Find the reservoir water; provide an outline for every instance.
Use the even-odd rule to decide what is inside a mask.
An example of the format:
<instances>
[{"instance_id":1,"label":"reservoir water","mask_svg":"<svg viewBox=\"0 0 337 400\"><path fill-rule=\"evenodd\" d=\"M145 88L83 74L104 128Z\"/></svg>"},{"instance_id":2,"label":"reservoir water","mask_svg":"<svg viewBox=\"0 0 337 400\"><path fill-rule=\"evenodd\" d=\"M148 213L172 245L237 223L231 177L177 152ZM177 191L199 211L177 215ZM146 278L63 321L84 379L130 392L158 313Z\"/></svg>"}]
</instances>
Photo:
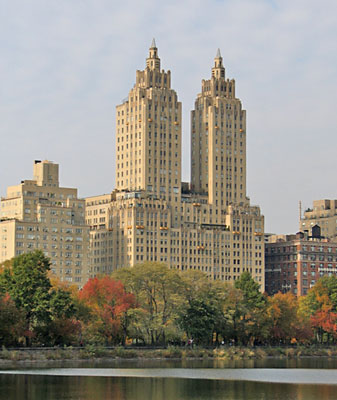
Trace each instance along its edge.
<instances>
[{"instance_id":1,"label":"reservoir water","mask_svg":"<svg viewBox=\"0 0 337 400\"><path fill-rule=\"evenodd\" d=\"M235 362L231 361L193 360L176 361L172 360L113 361L91 362L56 362L43 364L17 365L9 369L0 369L0 400L16 399L21 400L47 400L51 399L60 400L72 399L87 400L111 399L118 400L183 400L187 399L202 400L220 399L237 400L273 399L288 400L337 399L337 360L324 358L304 358L292 360L277 360L273 359Z\"/></svg>"}]
</instances>

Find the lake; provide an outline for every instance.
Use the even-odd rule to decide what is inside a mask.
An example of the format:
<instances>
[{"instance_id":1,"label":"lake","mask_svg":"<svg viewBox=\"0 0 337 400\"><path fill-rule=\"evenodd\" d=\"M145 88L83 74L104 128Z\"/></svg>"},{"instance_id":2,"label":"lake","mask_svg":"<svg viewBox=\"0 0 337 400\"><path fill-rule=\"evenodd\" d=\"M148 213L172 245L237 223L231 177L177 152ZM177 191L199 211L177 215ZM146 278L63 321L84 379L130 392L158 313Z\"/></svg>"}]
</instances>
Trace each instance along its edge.
<instances>
[{"instance_id":1,"label":"lake","mask_svg":"<svg viewBox=\"0 0 337 400\"><path fill-rule=\"evenodd\" d=\"M134 361L120 360L92 362L58 362L15 366L9 370L0 369L0 400L16 399L53 400L67 400L71 399L88 400L112 399L117 400L165 400L183 400L187 399L200 400L222 399L231 400L275 399L288 400L337 399L337 360L324 358L304 358L291 360L278 360L274 359L241 361L187 360L148 360Z\"/></svg>"}]
</instances>

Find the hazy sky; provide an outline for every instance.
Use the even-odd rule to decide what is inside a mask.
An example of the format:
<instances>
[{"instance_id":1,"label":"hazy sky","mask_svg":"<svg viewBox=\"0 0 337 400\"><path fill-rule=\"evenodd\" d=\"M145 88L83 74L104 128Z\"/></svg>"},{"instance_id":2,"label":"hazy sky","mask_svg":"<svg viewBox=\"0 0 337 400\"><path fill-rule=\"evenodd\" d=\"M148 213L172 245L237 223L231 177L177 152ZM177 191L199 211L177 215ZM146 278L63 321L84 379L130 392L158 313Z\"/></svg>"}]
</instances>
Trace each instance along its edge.
<instances>
[{"instance_id":1,"label":"hazy sky","mask_svg":"<svg viewBox=\"0 0 337 400\"><path fill-rule=\"evenodd\" d=\"M6 187L32 177L33 159L47 159L60 163L61 186L79 187L80 197L108 193L114 188L115 174L115 108L134 86L136 69L144 69L150 43L155 36L163 69L171 69L173 86L183 104L183 180L190 180L189 119L194 100L201 87L201 79L209 79L217 47L221 49L227 77L236 79L236 92L247 112L248 193L252 204L260 205L266 221L266 232L289 233L298 230L298 203L301 199L304 207L309 207L314 199L337 198L336 176L337 160L337 0L331 0L206 0L178 0L162 2L157 0L0 0L0 194L5 195Z\"/></svg>"}]
</instances>

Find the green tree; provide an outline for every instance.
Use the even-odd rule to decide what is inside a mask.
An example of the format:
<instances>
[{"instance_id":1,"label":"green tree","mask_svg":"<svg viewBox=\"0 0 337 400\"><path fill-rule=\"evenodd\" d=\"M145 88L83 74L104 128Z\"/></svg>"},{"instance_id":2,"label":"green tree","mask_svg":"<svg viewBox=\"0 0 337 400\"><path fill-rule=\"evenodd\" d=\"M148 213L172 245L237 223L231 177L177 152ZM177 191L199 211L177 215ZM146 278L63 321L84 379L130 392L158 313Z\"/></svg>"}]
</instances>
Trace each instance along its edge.
<instances>
[{"instance_id":1,"label":"green tree","mask_svg":"<svg viewBox=\"0 0 337 400\"><path fill-rule=\"evenodd\" d=\"M185 300L179 314L179 324L185 332L189 338L193 338L196 343L205 344L212 344L214 335L217 342L219 334L223 333L226 320L223 312L223 308L227 286L221 282L208 279L206 274L200 271L191 270L181 274L181 278L184 286L183 295Z\"/></svg>"},{"instance_id":2,"label":"green tree","mask_svg":"<svg viewBox=\"0 0 337 400\"><path fill-rule=\"evenodd\" d=\"M177 326L176 322L178 315L178 310L182 302L182 290L183 286L179 274L174 270L169 269L165 264L154 262L146 262L141 264L137 264L132 268L119 270L113 275L116 279L121 280L125 287L126 291L133 293L136 297L136 302L137 306L132 312L132 322L130 325L130 332L133 337L151 344L165 343L169 340L175 338L177 334Z\"/></svg>"},{"instance_id":3,"label":"green tree","mask_svg":"<svg viewBox=\"0 0 337 400\"><path fill-rule=\"evenodd\" d=\"M241 290L237 289L233 286L229 286L226 291L225 296L223 307L224 316L226 323L223 327L222 334L225 341L238 343L241 339L242 334L240 333L244 331L244 323L243 316L245 313L245 306L243 298L243 294Z\"/></svg>"},{"instance_id":4,"label":"green tree","mask_svg":"<svg viewBox=\"0 0 337 400\"><path fill-rule=\"evenodd\" d=\"M37 341L49 344L61 339L55 339L51 340L53 333L53 328L59 330L59 326L65 324L65 320L73 318L76 313L76 308L69 293L65 289L52 287L48 274L50 269L50 263L48 258L39 250L35 250L34 252L23 254L14 258L2 266L2 272L0 275L0 287L2 292L6 291L14 302L17 309L24 314L25 320L25 330L24 335L26 339L26 344L30 345L33 337Z\"/></svg>"},{"instance_id":5,"label":"green tree","mask_svg":"<svg viewBox=\"0 0 337 400\"><path fill-rule=\"evenodd\" d=\"M247 309L262 308L266 305L266 298L260 291L260 285L254 280L249 272L245 270L240 276L238 280L236 280L234 285L236 289L240 289L243 294L243 299L246 305Z\"/></svg>"},{"instance_id":6,"label":"green tree","mask_svg":"<svg viewBox=\"0 0 337 400\"><path fill-rule=\"evenodd\" d=\"M0 264L0 295L4 295L6 294L7 286L7 281L5 275L7 272L7 270L11 268L11 266L12 260L7 260Z\"/></svg>"},{"instance_id":7,"label":"green tree","mask_svg":"<svg viewBox=\"0 0 337 400\"><path fill-rule=\"evenodd\" d=\"M240 305L240 322L235 339L245 344L253 344L257 341L264 341L268 334L268 321L266 312L267 306L267 297L260 292L260 285L254 280L249 272L245 271L241 275L238 280L235 281L235 288L241 291L242 295L242 301ZM236 319L239 317L236 314Z\"/></svg>"},{"instance_id":8,"label":"green tree","mask_svg":"<svg viewBox=\"0 0 337 400\"><path fill-rule=\"evenodd\" d=\"M197 344L208 344L212 343L213 338L213 334L215 330L219 310L216 304L208 301L204 297L199 299L194 299L190 301L186 309L181 313L180 320L180 324L181 326L187 334L188 337L193 339Z\"/></svg>"},{"instance_id":9,"label":"green tree","mask_svg":"<svg viewBox=\"0 0 337 400\"><path fill-rule=\"evenodd\" d=\"M35 252L23 254L12 259L11 265L6 267L0 278L3 286L10 295L15 303L17 308L24 311L26 322L26 332L27 344L29 344L35 328L39 325L48 323L50 320L50 293L51 285L47 274L50 268L49 260L40 250L33 251Z\"/></svg>"},{"instance_id":10,"label":"green tree","mask_svg":"<svg viewBox=\"0 0 337 400\"><path fill-rule=\"evenodd\" d=\"M79 308L75 298L72 295L71 291L66 287L57 287L53 286L49 292L48 319L42 323L38 324L35 328L35 341L49 345L70 345L77 344L79 340L81 331L81 327L78 314Z\"/></svg>"}]
</instances>

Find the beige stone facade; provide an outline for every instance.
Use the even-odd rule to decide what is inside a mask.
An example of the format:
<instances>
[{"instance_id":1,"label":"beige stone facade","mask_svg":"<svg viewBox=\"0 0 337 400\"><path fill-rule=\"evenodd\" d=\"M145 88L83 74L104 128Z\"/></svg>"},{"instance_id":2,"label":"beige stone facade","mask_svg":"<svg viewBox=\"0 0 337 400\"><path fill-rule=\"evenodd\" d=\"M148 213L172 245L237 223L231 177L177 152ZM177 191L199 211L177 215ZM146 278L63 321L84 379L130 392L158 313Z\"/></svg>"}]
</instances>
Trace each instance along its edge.
<instances>
[{"instance_id":1,"label":"beige stone facade","mask_svg":"<svg viewBox=\"0 0 337 400\"><path fill-rule=\"evenodd\" d=\"M51 271L63 281L73 283L82 287L88 278L90 265L89 260L89 229L85 224L85 200L77 198L77 189L71 188L64 188L59 186L58 165L48 161L35 160L34 165L34 180L23 180L19 185L8 187L6 197L1 198L0 219L0 263L20 254L38 249L42 250L51 260Z\"/></svg>"},{"instance_id":2,"label":"beige stone facade","mask_svg":"<svg viewBox=\"0 0 337 400\"><path fill-rule=\"evenodd\" d=\"M204 271L210 278L232 282L248 269L264 291L264 219L258 206L250 206L246 193L246 116L239 99L235 97L235 80L226 80L220 52L216 56L211 79L202 82L202 93L198 95L192 115L192 184L181 183L181 104L171 86L171 73L161 70L157 47L153 41L145 70L136 72L136 83L123 104L117 106L116 125L116 190L110 194L86 198L86 222L91 228L91 245L92 275L106 273L144 261L161 261L176 269L185 271L192 269Z\"/></svg>"},{"instance_id":3,"label":"beige stone facade","mask_svg":"<svg viewBox=\"0 0 337 400\"><path fill-rule=\"evenodd\" d=\"M337 200L331 200L325 199L323 200L317 200L313 202L312 208L305 210L304 214L300 221L300 231L308 231L309 235L311 235L312 227L318 225L321 229L321 235L327 238L337 240Z\"/></svg>"},{"instance_id":4,"label":"beige stone facade","mask_svg":"<svg viewBox=\"0 0 337 400\"><path fill-rule=\"evenodd\" d=\"M199 193L208 193L208 202L219 210L226 211L226 206L233 204L248 205L248 200L246 196L246 112L242 108L241 101L235 97L235 80L226 79L220 51L218 51L212 71L211 79L202 81L202 92L198 96L195 102L195 108L192 112L191 123L192 128L191 137L191 155L192 189Z\"/></svg>"},{"instance_id":5,"label":"beige stone facade","mask_svg":"<svg viewBox=\"0 0 337 400\"><path fill-rule=\"evenodd\" d=\"M169 71L160 70L160 60L157 53L157 48L152 46L146 61L146 70L136 72L136 84L130 92L128 97L121 105L117 106L116 125L116 158L117 162L116 175L116 185L118 191L134 191L141 190L160 199L165 199L173 204L180 204L181 168L181 105L175 91L171 89L171 75Z\"/></svg>"}]
</instances>

